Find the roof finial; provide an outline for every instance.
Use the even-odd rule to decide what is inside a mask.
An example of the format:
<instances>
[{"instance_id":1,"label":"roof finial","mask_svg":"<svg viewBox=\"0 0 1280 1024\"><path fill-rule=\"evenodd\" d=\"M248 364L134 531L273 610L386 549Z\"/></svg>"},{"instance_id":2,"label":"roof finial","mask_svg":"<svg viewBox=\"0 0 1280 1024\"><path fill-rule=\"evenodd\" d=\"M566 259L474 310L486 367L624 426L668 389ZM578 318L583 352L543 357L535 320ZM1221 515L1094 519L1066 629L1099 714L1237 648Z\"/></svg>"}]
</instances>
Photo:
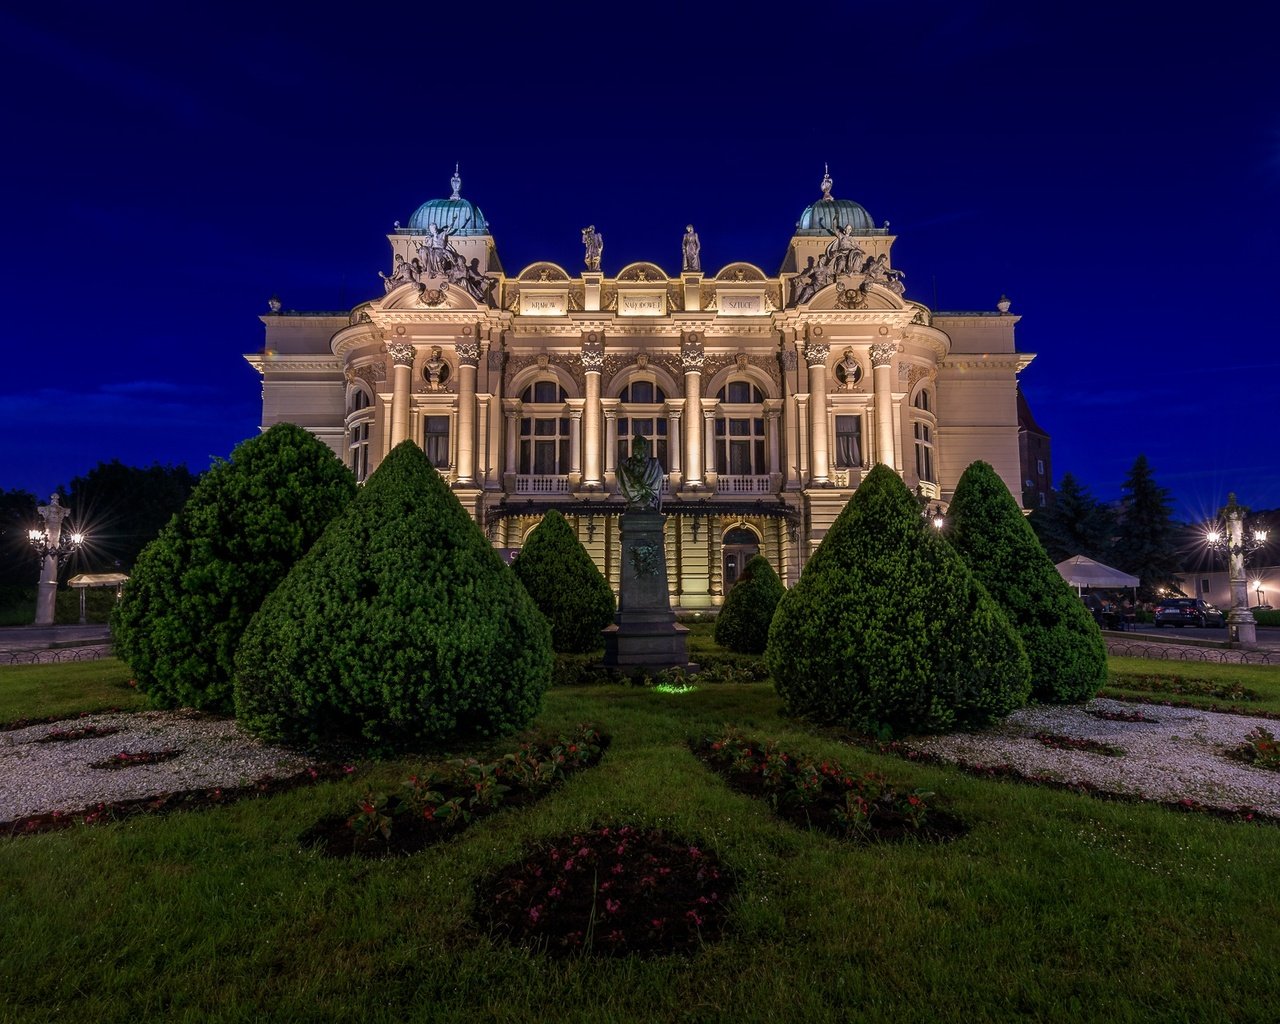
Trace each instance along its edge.
<instances>
[{"instance_id":1,"label":"roof finial","mask_svg":"<svg viewBox=\"0 0 1280 1024\"><path fill-rule=\"evenodd\" d=\"M455 173L450 180L452 192L449 198L453 200L461 199L460 194L461 180L459 174L459 164L455 163Z\"/></svg>"},{"instance_id":2,"label":"roof finial","mask_svg":"<svg viewBox=\"0 0 1280 1024\"><path fill-rule=\"evenodd\" d=\"M833 183L830 177L827 163L824 162L824 176L821 183L822 194L822 200L827 201L832 201L831 191Z\"/></svg>"}]
</instances>

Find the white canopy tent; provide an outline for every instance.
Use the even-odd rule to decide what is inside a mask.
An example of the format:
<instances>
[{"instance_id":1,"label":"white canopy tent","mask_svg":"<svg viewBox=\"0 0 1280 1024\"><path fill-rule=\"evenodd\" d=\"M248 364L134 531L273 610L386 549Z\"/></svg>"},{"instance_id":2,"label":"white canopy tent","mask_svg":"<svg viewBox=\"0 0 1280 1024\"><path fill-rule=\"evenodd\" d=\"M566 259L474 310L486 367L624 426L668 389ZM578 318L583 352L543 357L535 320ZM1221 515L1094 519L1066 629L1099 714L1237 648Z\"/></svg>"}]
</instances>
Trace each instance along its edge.
<instances>
[{"instance_id":1,"label":"white canopy tent","mask_svg":"<svg viewBox=\"0 0 1280 1024\"><path fill-rule=\"evenodd\" d=\"M1069 584L1076 586L1078 594L1086 587L1115 588L1137 588L1140 583L1139 578L1123 572L1082 555L1077 555L1057 564L1056 569Z\"/></svg>"}]
</instances>

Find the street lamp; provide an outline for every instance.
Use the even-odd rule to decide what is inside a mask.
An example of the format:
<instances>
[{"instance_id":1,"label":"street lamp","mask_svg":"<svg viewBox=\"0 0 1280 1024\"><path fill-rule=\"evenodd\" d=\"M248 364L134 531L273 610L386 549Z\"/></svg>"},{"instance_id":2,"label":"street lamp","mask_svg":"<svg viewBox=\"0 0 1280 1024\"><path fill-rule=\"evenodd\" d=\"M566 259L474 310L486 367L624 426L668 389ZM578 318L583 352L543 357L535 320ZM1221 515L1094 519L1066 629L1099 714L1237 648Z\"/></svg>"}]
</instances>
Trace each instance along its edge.
<instances>
[{"instance_id":1,"label":"street lamp","mask_svg":"<svg viewBox=\"0 0 1280 1024\"><path fill-rule=\"evenodd\" d=\"M70 510L61 505L60 496L54 492L49 504L38 507L38 513L44 525L28 531L28 539L41 561L42 568L38 591L35 625L54 625L58 566L71 554L83 545L86 536L79 531L63 533L63 522L70 514Z\"/></svg>"},{"instance_id":2,"label":"street lamp","mask_svg":"<svg viewBox=\"0 0 1280 1024\"><path fill-rule=\"evenodd\" d=\"M1246 556L1263 546L1267 540L1267 531L1255 529L1245 536L1244 519L1249 510L1237 503L1235 493L1230 493L1228 503L1219 513L1225 525L1212 524L1206 534L1206 541L1212 549L1226 552L1229 557L1229 575L1232 599L1232 606L1227 619L1229 641L1250 645L1256 644L1256 624L1249 607L1245 571Z\"/></svg>"}]
</instances>

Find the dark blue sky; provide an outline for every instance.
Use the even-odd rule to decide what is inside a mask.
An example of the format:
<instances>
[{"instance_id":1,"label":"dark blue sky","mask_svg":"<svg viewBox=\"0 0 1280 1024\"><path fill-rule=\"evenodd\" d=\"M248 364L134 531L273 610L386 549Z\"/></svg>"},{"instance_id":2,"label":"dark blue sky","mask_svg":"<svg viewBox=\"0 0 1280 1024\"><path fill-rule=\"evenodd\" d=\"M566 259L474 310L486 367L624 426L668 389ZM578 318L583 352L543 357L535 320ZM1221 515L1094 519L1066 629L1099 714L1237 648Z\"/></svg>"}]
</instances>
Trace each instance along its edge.
<instances>
[{"instance_id":1,"label":"dark blue sky","mask_svg":"<svg viewBox=\"0 0 1280 1024\"><path fill-rule=\"evenodd\" d=\"M1021 379L1036 416L1053 436L1055 478L1069 470L1103 499L1114 499L1133 458L1144 452L1184 518L1201 517L1233 491L1253 507L1280 507L1280 470L1275 448L1280 353L1271 305L1280 268L1280 107L1272 49L1280 15L1213 6L1187 16L1147 5L835 4L808 8L734 3L698 6L545 5L527 16L462 5L367 5L341 16L279 6L50 6L0 13L4 220L2 333L9 371L0 384L0 423L7 427L0 485L46 493L102 460L185 462L199 471L257 429L259 382L241 354L261 348L266 299L276 291L289 309L340 309L381 293L376 271L388 269L387 230L427 199L446 195L454 161L462 162L463 194L483 208L509 274L540 257L581 268L580 228L592 222L604 233L606 273L643 257L676 272L683 225L697 225L708 270L742 258L775 273L794 224L830 163L836 196L856 199L898 236L893 254L914 299L945 310L991 309L1002 292L1012 297L1020 349L1039 354Z\"/></svg>"}]
</instances>

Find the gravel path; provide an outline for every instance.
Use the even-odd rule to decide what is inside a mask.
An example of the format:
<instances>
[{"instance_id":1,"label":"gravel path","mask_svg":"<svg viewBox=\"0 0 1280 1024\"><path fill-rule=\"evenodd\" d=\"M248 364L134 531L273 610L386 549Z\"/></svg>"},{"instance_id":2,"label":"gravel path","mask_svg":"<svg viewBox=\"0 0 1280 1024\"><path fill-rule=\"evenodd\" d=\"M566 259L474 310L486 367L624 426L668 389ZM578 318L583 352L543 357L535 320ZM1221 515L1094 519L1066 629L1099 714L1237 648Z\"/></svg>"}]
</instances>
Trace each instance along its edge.
<instances>
[{"instance_id":1,"label":"gravel path","mask_svg":"<svg viewBox=\"0 0 1280 1024\"><path fill-rule=\"evenodd\" d=\"M57 810L75 810L101 802L138 798L180 790L235 786L250 783L266 775L283 776L301 771L313 763L292 752L262 744L238 729L234 720L188 711L152 711L131 713L104 713L0 732L0 822ZM89 767L122 751L157 751L171 747L183 750L174 760L113 770ZM37 742L55 730L81 729L88 726L119 728L114 735L63 742Z\"/></svg>"},{"instance_id":2,"label":"gravel path","mask_svg":"<svg viewBox=\"0 0 1280 1024\"><path fill-rule=\"evenodd\" d=\"M932 737L910 741L911 748L941 756L947 760L989 765L1008 764L1027 774L1043 775L1065 782L1086 781L1100 788L1163 800L1193 799L1209 806L1227 808L1248 805L1273 815L1280 814L1280 773L1247 765L1224 756L1225 750L1241 744L1246 735L1261 725L1275 732L1277 723L1255 718L1191 709L1095 699L1087 705L1088 709L1142 714L1157 721L1151 724L1109 721L1089 715L1083 707L1037 707L1018 710L997 726L983 732ZM1047 747L1032 737L1039 732L1093 740L1124 749L1124 757Z\"/></svg>"}]
</instances>

